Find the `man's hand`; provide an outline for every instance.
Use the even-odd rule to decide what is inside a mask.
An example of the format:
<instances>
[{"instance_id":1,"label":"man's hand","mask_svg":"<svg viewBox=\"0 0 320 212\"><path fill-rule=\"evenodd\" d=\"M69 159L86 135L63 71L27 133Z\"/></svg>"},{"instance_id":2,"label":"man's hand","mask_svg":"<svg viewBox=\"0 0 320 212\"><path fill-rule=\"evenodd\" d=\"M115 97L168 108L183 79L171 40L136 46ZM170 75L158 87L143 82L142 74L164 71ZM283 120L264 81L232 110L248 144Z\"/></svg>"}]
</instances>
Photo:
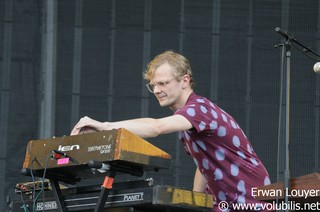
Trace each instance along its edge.
<instances>
[{"instance_id":1,"label":"man's hand","mask_svg":"<svg viewBox=\"0 0 320 212\"><path fill-rule=\"evenodd\" d=\"M82 118L81 118L77 124L74 127L71 132L71 135L75 135L87 133L90 133L104 130L104 127L105 123L97 121L86 116Z\"/></svg>"},{"instance_id":2,"label":"man's hand","mask_svg":"<svg viewBox=\"0 0 320 212\"><path fill-rule=\"evenodd\" d=\"M81 128L79 133L77 134L83 134L97 132L97 130L91 127L85 127L87 126Z\"/></svg>"}]
</instances>

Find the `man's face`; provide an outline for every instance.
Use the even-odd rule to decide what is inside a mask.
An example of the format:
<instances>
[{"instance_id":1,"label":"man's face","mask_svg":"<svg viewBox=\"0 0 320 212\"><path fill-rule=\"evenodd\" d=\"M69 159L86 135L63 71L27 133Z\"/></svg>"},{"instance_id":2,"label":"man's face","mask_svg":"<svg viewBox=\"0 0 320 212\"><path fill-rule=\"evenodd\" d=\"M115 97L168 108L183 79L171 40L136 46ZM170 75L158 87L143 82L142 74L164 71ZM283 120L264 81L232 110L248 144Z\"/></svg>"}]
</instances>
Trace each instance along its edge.
<instances>
[{"instance_id":1,"label":"man's face","mask_svg":"<svg viewBox=\"0 0 320 212\"><path fill-rule=\"evenodd\" d=\"M182 91L182 87L181 82L177 81L172 74L172 69L170 65L166 63L157 68L154 75L150 81L150 84L152 84L154 88L154 94L158 100L160 105L163 106L168 106L171 108L175 108L176 105L179 105L179 98L181 97Z\"/></svg>"}]
</instances>

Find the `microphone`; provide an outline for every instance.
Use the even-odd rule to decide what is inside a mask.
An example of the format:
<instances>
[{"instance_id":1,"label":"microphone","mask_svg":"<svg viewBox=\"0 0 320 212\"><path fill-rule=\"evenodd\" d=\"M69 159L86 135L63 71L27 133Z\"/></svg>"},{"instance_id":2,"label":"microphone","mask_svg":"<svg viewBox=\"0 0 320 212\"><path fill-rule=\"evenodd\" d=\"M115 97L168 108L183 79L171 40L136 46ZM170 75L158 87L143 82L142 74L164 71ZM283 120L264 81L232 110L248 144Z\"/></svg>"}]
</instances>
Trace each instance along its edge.
<instances>
[{"instance_id":1,"label":"microphone","mask_svg":"<svg viewBox=\"0 0 320 212\"><path fill-rule=\"evenodd\" d=\"M314 64L313 69L315 73L320 74L320 62L318 62Z\"/></svg>"},{"instance_id":2,"label":"microphone","mask_svg":"<svg viewBox=\"0 0 320 212\"><path fill-rule=\"evenodd\" d=\"M103 170L110 170L111 168L109 164L105 163L103 163L99 161L90 160L88 163L88 166L91 168Z\"/></svg>"},{"instance_id":3,"label":"microphone","mask_svg":"<svg viewBox=\"0 0 320 212\"><path fill-rule=\"evenodd\" d=\"M286 39L290 39L291 40L296 41L295 38L286 31L282 30L280 27L276 27L275 30L277 32L286 38Z\"/></svg>"}]
</instances>

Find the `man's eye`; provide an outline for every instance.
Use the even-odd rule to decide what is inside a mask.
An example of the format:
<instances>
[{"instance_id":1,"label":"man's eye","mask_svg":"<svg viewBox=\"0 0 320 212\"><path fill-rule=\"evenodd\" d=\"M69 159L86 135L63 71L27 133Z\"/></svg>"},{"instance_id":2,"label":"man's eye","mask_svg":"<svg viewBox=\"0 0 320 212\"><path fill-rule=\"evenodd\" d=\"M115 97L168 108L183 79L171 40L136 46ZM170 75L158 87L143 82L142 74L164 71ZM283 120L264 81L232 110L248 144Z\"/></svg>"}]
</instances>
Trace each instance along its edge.
<instances>
[{"instance_id":1,"label":"man's eye","mask_svg":"<svg viewBox=\"0 0 320 212\"><path fill-rule=\"evenodd\" d=\"M160 86L164 86L166 83L164 82L160 82L158 83Z\"/></svg>"}]
</instances>

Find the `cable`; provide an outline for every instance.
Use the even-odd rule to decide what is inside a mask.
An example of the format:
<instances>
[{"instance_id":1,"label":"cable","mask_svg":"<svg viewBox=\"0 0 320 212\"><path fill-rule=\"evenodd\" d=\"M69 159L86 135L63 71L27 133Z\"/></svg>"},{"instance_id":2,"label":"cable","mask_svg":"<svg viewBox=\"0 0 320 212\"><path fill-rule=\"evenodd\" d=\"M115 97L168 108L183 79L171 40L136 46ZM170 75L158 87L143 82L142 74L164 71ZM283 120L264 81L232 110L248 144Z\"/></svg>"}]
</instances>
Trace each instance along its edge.
<instances>
[{"instance_id":1,"label":"cable","mask_svg":"<svg viewBox=\"0 0 320 212\"><path fill-rule=\"evenodd\" d=\"M53 153L49 152L51 153L47 154L46 160L44 168L43 175L41 181L41 187L40 191L36 196L35 179L33 174L33 170L32 168L33 164L36 160L36 158L32 160L31 164L30 165L30 173L32 178L33 184L34 182L33 191L33 202L32 211L35 212L36 212L36 205L39 198L42 193L43 197L43 211L45 211L45 205L44 188L44 181L48 164L48 159L49 161L50 155Z\"/></svg>"},{"instance_id":2,"label":"cable","mask_svg":"<svg viewBox=\"0 0 320 212\"><path fill-rule=\"evenodd\" d=\"M23 204L20 208L23 208L24 210L24 212L29 212L28 208L28 204L27 206L26 204L23 197L23 190L19 188L17 189L20 189L21 192L20 193L21 200Z\"/></svg>"},{"instance_id":3,"label":"cable","mask_svg":"<svg viewBox=\"0 0 320 212\"><path fill-rule=\"evenodd\" d=\"M35 211L35 179L33 173L33 168L32 170L33 164L36 160L36 158L34 158L31 163L30 166L30 173L32 180L34 186L33 187L32 197L33 201L32 207L32 211Z\"/></svg>"},{"instance_id":4,"label":"cable","mask_svg":"<svg viewBox=\"0 0 320 212\"><path fill-rule=\"evenodd\" d=\"M51 154L50 152L49 154L47 154L45 166L42 178L41 185L41 192L39 193L39 197L42 192L43 204L43 211L45 211L45 203L44 188L44 183L47 167L49 158Z\"/></svg>"}]
</instances>

